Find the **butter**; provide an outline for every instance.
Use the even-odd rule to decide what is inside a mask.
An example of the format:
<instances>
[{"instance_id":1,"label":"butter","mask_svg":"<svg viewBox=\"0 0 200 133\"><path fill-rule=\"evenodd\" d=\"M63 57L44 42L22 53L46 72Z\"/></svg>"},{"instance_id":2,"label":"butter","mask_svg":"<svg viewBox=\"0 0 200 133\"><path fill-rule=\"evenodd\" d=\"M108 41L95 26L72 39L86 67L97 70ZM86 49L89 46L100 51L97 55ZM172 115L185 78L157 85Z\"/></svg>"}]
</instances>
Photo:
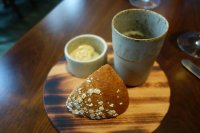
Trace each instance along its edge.
<instances>
[{"instance_id":1,"label":"butter","mask_svg":"<svg viewBox=\"0 0 200 133\"><path fill-rule=\"evenodd\" d=\"M70 56L74 59L80 61L89 61L98 57L99 55L100 54L96 52L94 48L90 45L86 44L83 44L81 45L70 53Z\"/></svg>"}]
</instances>

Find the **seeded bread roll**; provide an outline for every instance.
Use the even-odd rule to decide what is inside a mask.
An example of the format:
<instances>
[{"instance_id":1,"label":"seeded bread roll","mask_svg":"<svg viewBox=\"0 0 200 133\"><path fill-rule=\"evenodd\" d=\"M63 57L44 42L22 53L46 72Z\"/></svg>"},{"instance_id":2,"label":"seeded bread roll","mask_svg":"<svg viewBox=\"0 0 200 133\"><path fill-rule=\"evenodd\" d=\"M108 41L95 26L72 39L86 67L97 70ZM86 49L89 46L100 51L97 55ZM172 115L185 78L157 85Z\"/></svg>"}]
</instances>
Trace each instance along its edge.
<instances>
[{"instance_id":1,"label":"seeded bread roll","mask_svg":"<svg viewBox=\"0 0 200 133\"><path fill-rule=\"evenodd\" d=\"M121 114L127 109L129 102L128 92L126 87L124 83L110 65L106 64L100 68L88 77L78 88L74 89L68 98L66 102L66 107L67 105L68 110L74 114L80 115L84 117L87 117L91 119L98 119L111 118L116 117Z\"/></svg>"}]
</instances>

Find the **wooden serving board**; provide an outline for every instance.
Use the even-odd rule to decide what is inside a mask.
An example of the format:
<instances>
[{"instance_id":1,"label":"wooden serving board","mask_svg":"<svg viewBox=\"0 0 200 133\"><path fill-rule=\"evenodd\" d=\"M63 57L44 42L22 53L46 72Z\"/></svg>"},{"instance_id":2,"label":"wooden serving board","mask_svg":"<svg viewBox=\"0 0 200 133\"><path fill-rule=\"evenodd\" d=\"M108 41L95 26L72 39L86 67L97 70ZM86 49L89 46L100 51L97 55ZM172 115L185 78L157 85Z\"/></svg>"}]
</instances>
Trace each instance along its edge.
<instances>
[{"instance_id":1,"label":"wooden serving board","mask_svg":"<svg viewBox=\"0 0 200 133\"><path fill-rule=\"evenodd\" d=\"M52 69L48 75L46 84L44 88L43 96L44 100L44 105L48 116L52 123L58 131L71 133L75 132L82 133L103 133L108 132L117 133L121 132L142 133L146 133L153 132L157 128L167 112L169 107L170 88L166 77L164 73L161 69L157 63L154 63L152 70L148 79L143 85L131 88L128 88L128 91L130 99L130 103L128 109L122 114L116 118L99 120L91 120L87 118L81 118L74 115L69 112L66 107L66 102L67 98L72 90L81 84L84 79L81 79L73 76L68 72L66 68L67 64L64 60L56 64ZM113 54L112 47L110 43L108 43L109 47L108 52L108 63L112 65L113 61Z\"/></svg>"}]
</instances>

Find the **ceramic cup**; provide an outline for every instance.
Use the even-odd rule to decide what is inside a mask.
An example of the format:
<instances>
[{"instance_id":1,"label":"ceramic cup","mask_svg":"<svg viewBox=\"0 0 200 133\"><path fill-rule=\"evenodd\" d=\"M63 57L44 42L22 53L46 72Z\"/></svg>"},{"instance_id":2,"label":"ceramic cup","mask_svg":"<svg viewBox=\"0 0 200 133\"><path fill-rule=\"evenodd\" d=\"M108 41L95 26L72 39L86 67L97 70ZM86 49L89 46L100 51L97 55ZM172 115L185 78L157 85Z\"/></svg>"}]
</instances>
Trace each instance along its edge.
<instances>
[{"instance_id":1,"label":"ceramic cup","mask_svg":"<svg viewBox=\"0 0 200 133\"><path fill-rule=\"evenodd\" d=\"M100 67L107 63L107 49L108 47L104 39L99 36L91 34L82 34L84 35L80 35L73 38L65 45L64 54L65 52L65 57L67 61L68 65L67 67L69 72L75 76L77 77L84 78L85 78ZM94 59L87 61L79 61L75 59L70 56L70 53L81 45L82 45L85 44L92 46L95 50L95 51L99 53L99 56Z\"/></svg>"},{"instance_id":2,"label":"ceramic cup","mask_svg":"<svg viewBox=\"0 0 200 133\"><path fill-rule=\"evenodd\" d=\"M151 70L151 68L159 53L163 45L169 26L168 21L161 15L155 12L149 10L141 9L129 9L120 12L115 15L112 20L112 43L114 51L114 67L117 72L127 85L132 86L136 86L145 82Z\"/></svg>"}]
</instances>

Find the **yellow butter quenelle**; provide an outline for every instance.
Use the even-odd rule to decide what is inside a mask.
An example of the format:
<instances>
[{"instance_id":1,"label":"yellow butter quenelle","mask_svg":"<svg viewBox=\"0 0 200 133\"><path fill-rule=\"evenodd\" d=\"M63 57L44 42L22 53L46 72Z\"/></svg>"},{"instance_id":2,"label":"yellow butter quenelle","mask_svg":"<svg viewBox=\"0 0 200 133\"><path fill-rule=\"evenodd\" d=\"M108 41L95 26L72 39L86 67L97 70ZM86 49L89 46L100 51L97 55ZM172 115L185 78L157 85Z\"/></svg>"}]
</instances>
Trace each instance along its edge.
<instances>
[{"instance_id":1,"label":"yellow butter quenelle","mask_svg":"<svg viewBox=\"0 0 200 133\"><path fill-rule=\"evenodd\" d=\"M96 52L94 48L90 45L86 44L83 44L81 45L70 53L70 56L76 60L81 61L88 61L93 59L99 56L99 53Z\"/></svg>"}]
</instances>

